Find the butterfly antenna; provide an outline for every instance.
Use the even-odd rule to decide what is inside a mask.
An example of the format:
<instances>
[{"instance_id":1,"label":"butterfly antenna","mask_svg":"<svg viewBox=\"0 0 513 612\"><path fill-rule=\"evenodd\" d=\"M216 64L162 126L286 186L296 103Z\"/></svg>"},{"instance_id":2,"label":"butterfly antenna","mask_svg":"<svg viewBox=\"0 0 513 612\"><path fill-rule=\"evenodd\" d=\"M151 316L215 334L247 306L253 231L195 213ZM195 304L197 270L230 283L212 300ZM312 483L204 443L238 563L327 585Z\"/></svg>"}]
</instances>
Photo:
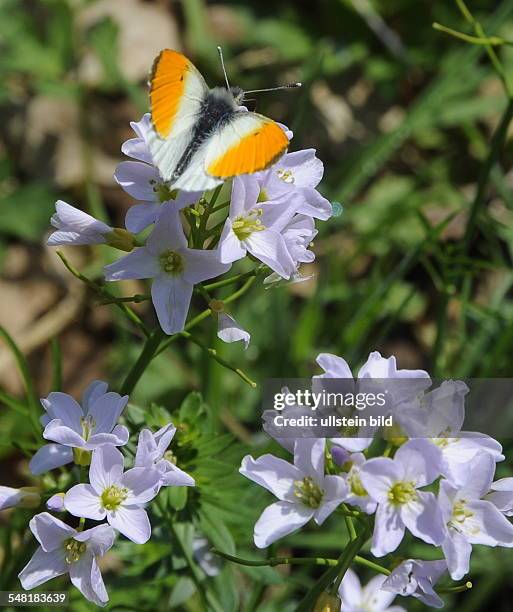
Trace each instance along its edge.
<instances>
[{"instance_id":1,"label":"butterfly antenna","mask_svg":"<svg viewBox=\"0 0 513 612\"><path fill-rule=\"evenodd\" d=\"M245 91L244 94L248 94L266 92L274 91L291 89L298 88L302 86L302 82L295 82L297 83L292 83L284 85L271 88L252 90Z\"/></svg>"},{"instance_id":2,"label":"butterfly antenna","mask_svg":"<svg viewBox=\"0 0 513 612\"><path fill-rule=\"evenodd\" d=\"M222 49L221 46L217 46L218 53L219 55L222 68L225 80L227 90L230 91L230 86L227 74L225 67Z\"/></svg>"}]
</instances>

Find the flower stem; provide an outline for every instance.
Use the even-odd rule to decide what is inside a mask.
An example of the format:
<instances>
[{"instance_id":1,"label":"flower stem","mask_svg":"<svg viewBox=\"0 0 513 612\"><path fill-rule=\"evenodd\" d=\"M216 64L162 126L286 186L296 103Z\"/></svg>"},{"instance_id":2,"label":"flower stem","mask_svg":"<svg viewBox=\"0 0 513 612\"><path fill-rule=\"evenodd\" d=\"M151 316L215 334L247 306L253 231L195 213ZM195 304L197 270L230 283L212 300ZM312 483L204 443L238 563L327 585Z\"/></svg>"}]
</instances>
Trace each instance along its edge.
<instances>
[{"instance_id":1,"label":"flower stem","mask_svg":"<svg viewBox=\"0 0 513 612\"><path fill-rule=\"evenodd\" d=\"M501 46L502 45L511 45L512 43L501 38L493 36L491 37L477 37L466 34L445 26L439 23L435 22L431 25L435 30L440 31L459 39L472 44L481 45Z\"/></svg>"},{"instance_id":2,"label":"flower stem","mask_svg":"<svg viewBox=\"0 0 513 612\"><path fill-rule=\"evenodd\" d=\"M115 301L116 296L112 295L109 291L95 282L85 276L72 266L61 251L57 251L57 254L70 273L86 285L100 296L112 301L125 315L133 323L138 327L147 338L150 336L150 332L136 313L125 304Z\"/></svg>"},{"instance_id":3,"label":"flower stem","mask_svg":"<svg viewBox=\"0 0 513 612\"><path fill-rule=\"evenodd\" d=\"M155 356L164 335L164 332L159 328L154 330L146 340L141 353L139 357L130 370L121 387L120 393L123 395L129 395L133 390L154 356Z\"/></svg>"},{"instance_id":4,"label":"flower stem","mask_svg":"<svg viewBox=\"0 0 513 612\"><path fill-rule=\"evenodd\" d=\"M332 566L337 566L338 559L319 557L271 557L267 559L252 560L240 558L218 550L214 548L211 552L232 562L242 565L252 567L268 566L272 567L280 565L309 565ZM353 559L355 563L364 566L384 575L390 575L390 570L360 556L356 555Z\"/></svg>"}]
</instances>

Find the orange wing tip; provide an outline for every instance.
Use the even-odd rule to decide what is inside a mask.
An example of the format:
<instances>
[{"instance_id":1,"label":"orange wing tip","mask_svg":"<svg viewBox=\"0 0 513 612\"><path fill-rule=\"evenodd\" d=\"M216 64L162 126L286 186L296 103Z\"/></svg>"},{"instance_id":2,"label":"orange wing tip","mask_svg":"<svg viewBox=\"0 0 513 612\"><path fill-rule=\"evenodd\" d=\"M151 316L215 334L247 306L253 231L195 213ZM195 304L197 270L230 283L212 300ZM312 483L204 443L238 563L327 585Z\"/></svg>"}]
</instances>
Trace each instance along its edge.
<instances>
[{"instance_id":1,"label":"orange wing tip","mask_svg":"<svg viewBox=\"0 0 513 612\"><path fill-rule=\"evenodd\" d=\"M217 178L226 179L243 174L250 174L267 169L283 155L289 146L289 141L284 131L274 122L270 121L247 135L234 145L223 155L212 162L207 169L208 174ZM262 149L259 154L255 154L255 147L259 146L254 142L255 137L260 139Z\"/></svg>"},{"instance_id":2,"label":"orange wing tip","mask_svg":"<svg viewBox=\"0 0 513 612\"><path fill-rule=\"evenodd\" d=\"M150 105L152 125L159 136L163 138L167 137L171 131L178 107L185 90L185 76L189 69L189 60L181 53L168 49L163 49L154 61L150 78Z\"/></svg>"}]
</instances>

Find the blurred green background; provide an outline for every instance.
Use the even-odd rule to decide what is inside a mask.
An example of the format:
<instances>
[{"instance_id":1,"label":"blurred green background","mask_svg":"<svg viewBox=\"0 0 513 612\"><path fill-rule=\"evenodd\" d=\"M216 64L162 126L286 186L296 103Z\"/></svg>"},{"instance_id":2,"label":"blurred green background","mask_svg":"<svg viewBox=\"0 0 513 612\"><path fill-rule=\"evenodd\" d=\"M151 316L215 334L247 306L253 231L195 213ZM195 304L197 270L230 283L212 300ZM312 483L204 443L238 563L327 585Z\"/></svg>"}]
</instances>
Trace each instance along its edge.
<instances>
[{"instance_id":1,"label":"blurred green background","mask_svg":"<svg viewBox=\"0 0 513 612\"><path fill-rule=\"evenodd\" d=\"M62 353L64 391L77 395L95 377L119 382L140 351L140 343L114 308L102 305L66 272L54 252L43 245L54 203L58 197L120 227L131 201L111 177L121 158L120 144L132 135L129 125L147 109L146 78L154 56L164 47L182 50L197 64L211 86L222 82L215 46L223 45L230 81L248 89L302 80L302 90L259 95L254 108L293 128L292 150L314 147L326 166L321 191L337 205L337 216L319 224L315 242L316 262L303 270L314 277L305 283L267 289L255 288L234 306L233 314L253 335L246 353L237 345L219 345L212 322L205 320L198 334L260 383L269 377L306 377L314 373L316 354L325 351L344 356L355 369L373 349L397 356L400 367L422 367L441 377L507 377L512 375L513 315L511 252L513 245L513 148L509 128L485 184L477 186L508 100L482 46L472 46L431 29L434 21L473 34L453 2L400 0L235 0L226 2L117 0L0 0L0 320L27 356L40 396L49 393L52 375L52 339L58 338ZM260 395L193 347L180 341L153 362L132 398L141 406L153 401L176 408L191 389L199 389L229 431L257 451L268 443L260 430ZM476 588L448 602L446 609L511 611L513 552L482 548L474 552L471 578ZM26 418L0 407L0 465L2 485L27 483L27 463L11 444L26 436ZM469 1L469 6L489 33L513 40L513 2ZM111 254L83 248L68 253L74 264L94 278ZM289 538L295 545L333 556L333 533L323 530ZM0 346L0 384L10 395L23 392L9 351ZM294 579L287 586L269 587L258 610L285 610ZM513 83L513 48L497 49L508 79ZM144 291L135 281L121 288L128 295ZM155 320L145 304L135 306L147 321ZM413 601L395 601L410 610L420 609ZM513 456L513 443L505 439L506 450ZM502 464L498 475L508 475L508 466ZM279 596L277 608L265 602Z\"/></svg>"}]
</instances>

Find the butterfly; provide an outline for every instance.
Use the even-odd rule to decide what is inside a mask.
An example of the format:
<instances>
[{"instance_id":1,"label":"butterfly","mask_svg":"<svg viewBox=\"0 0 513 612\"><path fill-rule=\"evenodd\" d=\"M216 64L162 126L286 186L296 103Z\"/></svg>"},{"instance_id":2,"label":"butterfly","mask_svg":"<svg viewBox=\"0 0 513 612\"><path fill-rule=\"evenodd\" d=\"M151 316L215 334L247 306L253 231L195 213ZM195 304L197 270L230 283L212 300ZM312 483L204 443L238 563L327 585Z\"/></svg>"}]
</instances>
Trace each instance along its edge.
<instances>
[{"instance_id":1,"label":"butterfly","mask_svg":"<svg viewBox=\"0 0 513 612\"><path fill-rule=\"evenodd\" d=\"M283 129L274 121L262 115L239 108L246 92L239 88L229 86L220 48L218 48L226 81L226 87L209 88L200 72L184 55L174 50L166 49L159 54L153 65L149 82L152 129L149 138L149 144L154 163L171 188L189 191L200 191L212 189L233 177L266 169L286 152L289 141ZM273 89L278 89L301 86L297 83Z\"/></svg>"}]
</instances>

